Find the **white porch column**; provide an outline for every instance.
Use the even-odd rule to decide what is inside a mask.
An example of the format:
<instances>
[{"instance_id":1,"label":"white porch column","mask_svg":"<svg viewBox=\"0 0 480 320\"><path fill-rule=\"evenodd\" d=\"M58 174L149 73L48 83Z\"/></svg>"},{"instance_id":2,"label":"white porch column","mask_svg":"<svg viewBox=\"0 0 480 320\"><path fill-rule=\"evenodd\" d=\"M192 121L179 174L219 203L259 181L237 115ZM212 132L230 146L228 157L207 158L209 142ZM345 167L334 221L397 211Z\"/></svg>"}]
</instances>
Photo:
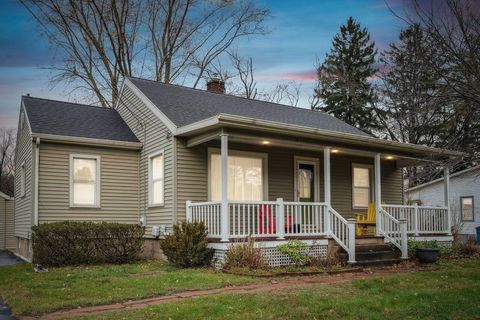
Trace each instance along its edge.
<instances>
[{"instance_id":1,"label":"white porch column","mask_svg":"<svg viewBox=\"0 0 480 320\"><path fill-rule=\"evenodd\" d=\"M327 206L327 211L325 214L325 232L329 235L331 231L330 228L331 228L329 208L331 207L331 177L330 158L330 154L331 148L329 147L325 147L324 150L324 201Z\"/></svg>"},{"instance_id":2,"label":"white porch column","mask_svg":"<svg viewBox=\"0 0 480 320\"><path fill-rule=\"evenodd\" d=\"M376 235L379 236L380 234L380 227L381 225L380 220L380 216L379 212L381 207L381 153L376 153L374 159L374 166L375 174L374 172L375 181L374 185L375 189L375 196L376 218Z\"/></svg>"},{"instance_id":3,"label":"white porch column","mask_svg":"<svg viewBox=\"0 0 480 320\"><path fill-rule=\"evenodd\" d=\"M221 139L221 190L222 188L221 195L221 242L229 242L229 229L230 223L228 205L228 135L223 133L220 135Z\"/></svg>"},{"instance_id":4,"label":"white porch column","mask_svg":"<svg viewBox=\"0 0 480 320\"><path fill-rule=\"evenodd\" d=\"M447 209L447 221L448 235L451 235L451 230L452 222L451 218L450 201L449 194L450 196L450 186L449 169L448 167L444 167L444 205Z\"/></svg>"}]
</instances>

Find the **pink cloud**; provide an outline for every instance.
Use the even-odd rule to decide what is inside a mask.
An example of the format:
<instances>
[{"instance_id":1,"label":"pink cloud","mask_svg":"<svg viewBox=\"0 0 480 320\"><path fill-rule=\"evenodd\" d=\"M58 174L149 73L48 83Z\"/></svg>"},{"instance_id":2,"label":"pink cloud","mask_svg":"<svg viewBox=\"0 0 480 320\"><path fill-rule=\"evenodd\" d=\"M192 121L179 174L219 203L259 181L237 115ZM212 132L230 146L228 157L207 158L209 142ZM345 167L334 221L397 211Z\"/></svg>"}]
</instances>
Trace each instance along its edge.
<instances>
[{"instance_id":1,"label":"pink cloud","mask_svg":"<svg viewBox=\"0 0 480 320\"><path fill-rule=\"evenodd\" d=\"M297 71L280 73L260 74L256 77L259 79L264 80L289 81L294 81L311 82L317 80L317 75L316 70L304 70L302 71Z\"/></svg>"}]
</instances>

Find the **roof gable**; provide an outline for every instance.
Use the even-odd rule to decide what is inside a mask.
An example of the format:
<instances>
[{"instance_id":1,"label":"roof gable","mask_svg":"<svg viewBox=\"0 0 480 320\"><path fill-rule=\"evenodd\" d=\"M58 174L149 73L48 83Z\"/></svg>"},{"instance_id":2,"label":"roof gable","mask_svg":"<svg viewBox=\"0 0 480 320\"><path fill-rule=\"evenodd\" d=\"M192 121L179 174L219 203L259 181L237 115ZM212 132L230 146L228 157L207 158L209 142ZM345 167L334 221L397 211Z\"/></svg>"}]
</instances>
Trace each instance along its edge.
<instances>
[{"instance_id":1,"label":"roof gable","mask_svg":"<svg viewBox=\"0 0 480 320\"><path fill-rule=\"evenodd\" d=\"M32 133L33 134L44 134L73 137L129 142L140 142L128 126L123 120L116 110L109 108L91 106L59 101L23 96L22 100Z\"/></svg>"},{"instance_id":2,"label":"roof gable","mask_svg":"<svg viewBox=\"0 0 480 320\"><path fill-rule=\"evenodd\" d=\"M330 115L320 111L316 111L257 100L243 98L226 94L219 94L191 88L142 79L129 77L128 80L135 86L164 114L178 127L184 126L222 114L252 118L312 128L365 136L370 136L358 129Z\"/></svg>"}]
</instances>

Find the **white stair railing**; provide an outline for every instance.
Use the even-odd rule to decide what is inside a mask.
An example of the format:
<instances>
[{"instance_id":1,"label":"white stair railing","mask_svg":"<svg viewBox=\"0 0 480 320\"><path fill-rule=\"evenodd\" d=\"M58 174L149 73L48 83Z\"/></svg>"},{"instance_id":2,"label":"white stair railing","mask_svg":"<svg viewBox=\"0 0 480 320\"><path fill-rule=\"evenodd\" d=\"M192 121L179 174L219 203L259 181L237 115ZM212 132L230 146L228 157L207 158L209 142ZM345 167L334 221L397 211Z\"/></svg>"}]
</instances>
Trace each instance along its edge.
<instances>
[{"instance_id":1,"label":"white stair railing","mask_svg":"<svg viewBox=\"0 0 480 320\"><path fill-rule=\"evenodd\" d=\"M348 263L355 263L355 219L346 219L339 214L339 213L329 206L328 209L328 221L329 225L328 232L331 237L348 253Z\"/></svg>"},{"instance_id":2,"label":"white stair railing","mask_svg":"<svg viewBox=\"0 0 480 320\"><path fill-rule=\"evenodd\" d=\"M391 243L397 247L401 252L401 257L404 259L408 258L407 239L407 221L403 219L401 220L397 219L392 215L386 211L382 208L380 208L378 218L377 216L380 234L383 235L386 241Z\"/></svg>"},{"instance_id":3,"label":"white stair railing","mask_svg":"<svg viewBox=\"0 0 480 320\"><path fill-rule=\"evenodd\" d=\"M420 234L449 234L449 212L447 207L419 206L415 204L413 205L382 205L382 209L384 210L398 220L405 219L407 220L407 233L413 234L417 236Z\"/></svg>"}]
</instances>

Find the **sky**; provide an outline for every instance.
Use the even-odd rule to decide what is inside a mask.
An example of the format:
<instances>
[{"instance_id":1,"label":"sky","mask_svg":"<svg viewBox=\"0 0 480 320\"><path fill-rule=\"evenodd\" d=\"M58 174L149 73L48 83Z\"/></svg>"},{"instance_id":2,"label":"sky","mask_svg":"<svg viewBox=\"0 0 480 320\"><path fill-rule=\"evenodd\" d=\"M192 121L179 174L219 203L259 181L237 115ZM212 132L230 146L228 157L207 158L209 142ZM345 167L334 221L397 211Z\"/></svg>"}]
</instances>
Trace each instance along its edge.
<instances>
[{"instance_id":1,"label":"sky","mask_svg":"<svg viewBox=\"0 0 480 320\"><path fill-rule=\"evenodd\" d=\"M371 37L379 51L387 48L389 43L396 40L400 31L406 25L390 12L384 0L272 0L258 0L262 4L270 9L271 16L266 22L270 32L266 35L244 39L237 43L238 50L241 55L252 57L254 64L257 83L260 89L270 87L276 82L293 80L301 83L302 95L299 103L299 107L308 107L308 99L312 92L315 79L315 62L317 58L323 59L331 46L331 40L348 17L352 16L370 31ZM0 0L0 77L0 128L12 128L17 126L21 96L28 94L38 97L79 102L70 92L69 87L60 85L53 87L49 81L54 74L47 68L61 63L61 54L54 52L27 11L16 0ZM391 8L401 12L406 6L407 0L386 0Z\"/></svg>"}]
</instances>

